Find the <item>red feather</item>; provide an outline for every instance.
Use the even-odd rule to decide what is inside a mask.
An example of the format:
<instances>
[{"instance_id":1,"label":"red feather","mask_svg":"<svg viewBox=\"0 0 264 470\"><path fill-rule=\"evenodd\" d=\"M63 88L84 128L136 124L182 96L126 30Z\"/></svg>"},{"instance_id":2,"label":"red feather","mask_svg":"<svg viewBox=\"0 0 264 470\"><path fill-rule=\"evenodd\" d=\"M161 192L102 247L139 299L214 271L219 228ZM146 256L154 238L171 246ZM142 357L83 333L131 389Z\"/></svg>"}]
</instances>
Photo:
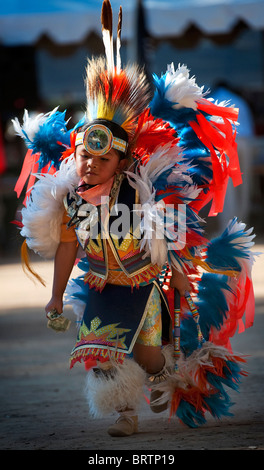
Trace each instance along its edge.
<instances>
[{"instance_id":1,"label":"red feather","mask_svg":"<svg viewBox=\"0 0 264 470\"><path fill-rule=\"evenodd\" d=\"M230 107L219 106L212 103L208 100L204 99L197 103L197 122L194 121L189 123L197 136L210 152L212 164L213 175L213 179L206 193L200 193L199 200L194 206L196 211L198 211L212 200L212 205L209 215L212 216L222 212L223 208L227 185L230 176L235 187L242 183L242 179L237 152L236 135L236 131L233 127L237 120L238 116L238 109ZM207 118L199 111L205 112L210 116L218 116L222 120L218 122ZM220 155L216 154L220 151Z\"/></svg>"},{"instance_id":2,"label":"red feather","mask_svg":"<svg viewBox=\"0 0 264 470\"><path fill-rule=\"evenodd\" d=\"M146 109L139 117L136 131L135 136L135 145L133 149L135 153L135 157L139 159L145 155L145 161L149 159L148 154L153 153L156 147L160 145L165 145L170 142L173 145L177 145L179 140L180 139L176 138L175 131L169 124L161 119L157 119L152 116L149 109Z\"/></svg>"}]
</instances>

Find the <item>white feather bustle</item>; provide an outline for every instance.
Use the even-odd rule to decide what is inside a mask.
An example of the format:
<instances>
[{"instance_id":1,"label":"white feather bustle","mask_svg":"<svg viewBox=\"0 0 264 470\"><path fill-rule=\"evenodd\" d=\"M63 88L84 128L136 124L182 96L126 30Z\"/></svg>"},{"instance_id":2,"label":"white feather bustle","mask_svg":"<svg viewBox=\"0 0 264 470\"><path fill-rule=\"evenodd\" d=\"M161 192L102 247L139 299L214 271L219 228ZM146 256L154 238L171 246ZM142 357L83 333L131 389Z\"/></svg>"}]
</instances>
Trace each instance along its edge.
<instances>
[{"instance_id":1,"label":"white feather bustle","mask_svg":"<svg viewBox=\"0 0 264 470\"><path fill-rule=\"evenodd\" d=\"M40 175L36 175L39 179L35 184L28 199L26 207L22 209L22 221L23 227L21 231L21 235L26 238L27 246L42 257L46 259L52 259L55 255L60 239L60 234L62 218L64 209L63 200L66 195L71 192L78 183L79 179L76 172L74 156L73 155L61 163L60 169L53 175L48 174Z\"/></svg>"},{"instance_id":2,"label":"white feather bustle","mask_svg":"<svg viewBox=\"0 0 264 470\"><path fill-rule=\"evenodd\" d=\"M196 375L199 368L206 366L211 367L213 366L212 362L212 358L218 358L222 359L226 361L230 359L230 358L234 358L234 363L236 355L241 355L239 354L235 354L231 352L223 346L219 346L209 341L204 342L201 348L199 348L192 353L184 363L182 368L184 368L185 373L194 378Z\"/></svg>"},{"instance_id":3,"label":"white feather bustle","mask_svg":"<svg viewBox=\"0 0 264 470\"><path fill-rule=\"evenodd\" d=\"M155 400L155 405L162 405L166 403L171 403L175 390L179 389L186 390L190 387L197 387L196 376L200 368L206 367L214 367L212 360L214 358L218 358L226 361L232 359L235 363L237 354L234 354L224 347L216 345L209 341L203 343L202 347L196 350L186 359L182 353L177 362L178 370L167 374L166 380L162 381L159 383L153 384L152 389L153 391L157 390L161 393L160 397Z\"/></svg>"},{"instance_id":4,"label":"white feather bustle","mask_svg":"<svg viewBox=\"0 0 264 470\"><path fill-rule=\"evenodd\" d=\"M170 404L174 393L177 388L183 389L187 389L188 385L193 385L193 381L190 375L186 372L184 367L185 363L185 359L182 353L177 361L178 369L177 371L174 370L175 362L173 355L173 348L171 344L163 348L162 352L165 358L165 366L166 370L165 379L160 381L155 381L151 384L151 388L152 392L156 391L160 392L160 396L155 399L156 400L151 403L157 406L166 404Z\"/></svg>"},{"instance_id":5,"label":"white feather bustle","mask_svg":"<svg viewBox=\"0 0 264 470\"><path fill-rule=\"evenodd\" d=\"M105 376L102 374L96 375L92 369L88 372L86 382L86 387L85 391L91 416L97 418L103 417L115 411L122 411L126 409L132 409L134 410L138 408L143 397L143 388L146 378L146 374L142 368L132 359L125 359L122 364L115 362L112 363L111 375Z\"/></svg>"},{"instance_id":6,"label":"white feather bustle","mask_svg":"<svg viewBox=\"0 0 264 470\"><path fill-rule=\"evenodd\" d=\"M172 237L171 241L177 241L179 235L173 230L169 232L169 228L164 226L164 216L166 207L164 201L155 202L155 198L156 194L154 184L158 177L170 169L171 173L168 180L170 184L176 185L179 182L185 181L186 185L182 190L182 194L187 200L197 198L201 189L197 188L188 174L190 167L188 164L182 164L177 167L176 163L182 161L182 149L173 146L170 143L156 147L146 164L138 166L135 173L127 171L126 173L131 186L138 191L141 207L142 214L141 229L143 236L140 244L141 250L145 252L145 256L151 256L151 262L161 267L165 265L168 260L168 249L167 242L164 236L165 230ZM174 267L181 272L183 270L175 259ZM175 214L172 215L175 219Z\"/></svg>"}]
</instances>

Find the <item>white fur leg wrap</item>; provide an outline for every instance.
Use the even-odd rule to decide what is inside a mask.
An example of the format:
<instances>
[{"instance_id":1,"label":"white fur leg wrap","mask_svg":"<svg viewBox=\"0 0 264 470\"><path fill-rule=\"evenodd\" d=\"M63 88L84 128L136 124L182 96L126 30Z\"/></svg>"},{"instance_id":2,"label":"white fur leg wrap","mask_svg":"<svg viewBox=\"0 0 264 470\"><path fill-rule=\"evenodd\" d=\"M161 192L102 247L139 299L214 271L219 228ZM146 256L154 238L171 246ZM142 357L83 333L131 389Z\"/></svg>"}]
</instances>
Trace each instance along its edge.
<instances>
[{"instance_id":1,"label":"white fur leg wrap","mask_svg":"<svg viewBox=\"0 0 264 470\"><path fill-rule=\"evenodd\" d=\"M97 374L92 370L89 371L87 375L86 390L86 395L91 415L94 417L103 417L116 410L135 409L138 407L143 395L143 387L146 375L143 369L132 359L125 359L123 364L114 363L110 373L106 374L101 373Z\"/></svg>"}]
</instances>

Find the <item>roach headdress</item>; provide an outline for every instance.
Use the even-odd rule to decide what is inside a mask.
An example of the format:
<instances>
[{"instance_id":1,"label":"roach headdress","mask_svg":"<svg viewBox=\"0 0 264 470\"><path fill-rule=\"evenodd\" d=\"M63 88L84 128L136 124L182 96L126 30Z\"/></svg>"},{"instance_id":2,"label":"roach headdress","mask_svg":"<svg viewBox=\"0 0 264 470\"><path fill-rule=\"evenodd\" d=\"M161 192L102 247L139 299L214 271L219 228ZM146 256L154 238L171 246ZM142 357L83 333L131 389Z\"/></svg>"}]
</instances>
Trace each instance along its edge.
<instances>
[{"instance_id":1,"label":"roach headdress","mask_svg":"<svg viewBox=\"0 0 264 470\"><path fill-rule=\"evenodd\" d=\"M116 54L114 54L112 8L109 0L104 0L101 15L103 40L105 48L105 57L95 58L89 59L86 71L86 93L87 99L86 112L88 123L98 119L112 122L120 126L127 134L129 143L133 140L136 127L136 121L141 112L145 109L149 102L150 98L150 93L149 86L144 71L136 65L132 65L122 68L120 52L121 42L122 14L122 9L120 6L118 22L116 46Z\"/></svg>"}]
</instances>

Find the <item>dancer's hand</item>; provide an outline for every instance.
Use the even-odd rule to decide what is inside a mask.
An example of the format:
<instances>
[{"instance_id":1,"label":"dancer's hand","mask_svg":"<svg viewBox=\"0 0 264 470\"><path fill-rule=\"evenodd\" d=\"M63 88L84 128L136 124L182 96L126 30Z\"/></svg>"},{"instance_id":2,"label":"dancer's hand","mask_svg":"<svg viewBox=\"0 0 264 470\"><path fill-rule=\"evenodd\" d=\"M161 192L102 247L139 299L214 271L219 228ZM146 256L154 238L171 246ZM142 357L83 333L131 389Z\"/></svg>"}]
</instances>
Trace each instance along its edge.
<instances>
[{"instance_id":1,"label":"dancer's hand","mask_svg":"<svg viewBox=\"0 0 264 470\"><path fill-rule=\"evenodd\" d=\"M188 278L186 274L181 273L178 271L174 269L172 269L172 276L170 280L170 287L178 290L180 296L184 296L186 292L190 292L191 290L191 285Z\"/></svg>"},{"instance_id":2,"label":"dancer's hand","mask_svg":"<svg viewBox=\"0 0 264 470\"><path fill-rule=\"evenodd\" d=\"M59 297L53 296L50 300L48 304L47 304L45 308L46 314L47 314L54 309L60 314L63 312L63 302L61 297Z\"/></svg>"}]
</instances>

